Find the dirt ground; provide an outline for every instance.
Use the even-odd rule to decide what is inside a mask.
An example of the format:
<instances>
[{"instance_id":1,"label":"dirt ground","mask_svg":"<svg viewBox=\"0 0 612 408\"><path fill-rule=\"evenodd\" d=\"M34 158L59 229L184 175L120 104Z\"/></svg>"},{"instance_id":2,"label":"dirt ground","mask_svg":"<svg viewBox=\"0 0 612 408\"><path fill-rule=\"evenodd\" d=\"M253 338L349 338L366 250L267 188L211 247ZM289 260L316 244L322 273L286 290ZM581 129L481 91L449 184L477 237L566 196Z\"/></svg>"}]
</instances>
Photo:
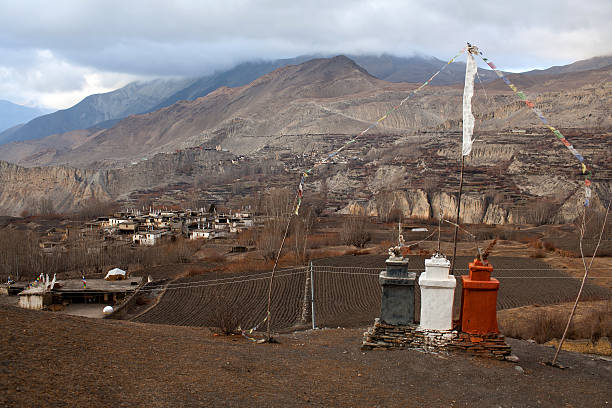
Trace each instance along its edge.
<instances>
[{"instance_id":1,"label":"dirt ground","mask_svg":"<svg viewBox=\"0 0 612 408\"><path fill-rule=\"evenodd\" d=\"M256 344L241 337L216 337L206 328L151 325L121 321L92 319L24 310L9 306L0 306L0 405L9 407L100 406L338 406L417 406L440 407L458 406L545 407L602 407L612 403L612 363L565 351L559 361L570 368L563 370L541 364L551 358L553 350L547 347L509 339L523 372L519 371L514 363L495 361L462 355L443 356L412 351L360 351L363 329L306 331L279 336L280 344Z\"/></svg>"}]
</instances>

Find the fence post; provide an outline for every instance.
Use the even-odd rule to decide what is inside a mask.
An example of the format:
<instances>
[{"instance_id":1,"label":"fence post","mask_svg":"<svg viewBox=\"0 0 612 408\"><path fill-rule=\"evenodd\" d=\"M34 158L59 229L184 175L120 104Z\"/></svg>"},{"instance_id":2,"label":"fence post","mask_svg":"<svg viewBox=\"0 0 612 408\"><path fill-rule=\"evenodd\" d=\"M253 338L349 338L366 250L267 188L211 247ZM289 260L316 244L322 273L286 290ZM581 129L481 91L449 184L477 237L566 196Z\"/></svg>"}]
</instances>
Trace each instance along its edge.
<instances>
[{"instance_id":1,"label":"fence post","mask_svg":"<svg viewBox=\"0 0 612 408\"><path fill-rule=\"evenodd\" d=\"M307 321L308 307L309 300L308 299L308 291L310 284L310 278L311 278L309 273L308 266L304 266L304 271L306 276L305 279L305 283L303 295L302 309L300 323L305 325Z\"/></svg>"},{"instance_id":2,"label":"fence post","mask_svg":"<svg viewBox=\"0 0 612 408\"><path fill-rule=\"evenodd\" d=\"M316 329L315 318L315 313L314 292L314 284L313 265L311 260L310 265L310 273L311 293L311 307L312 327L314 329Z\"/></svg>"}]
</instances>

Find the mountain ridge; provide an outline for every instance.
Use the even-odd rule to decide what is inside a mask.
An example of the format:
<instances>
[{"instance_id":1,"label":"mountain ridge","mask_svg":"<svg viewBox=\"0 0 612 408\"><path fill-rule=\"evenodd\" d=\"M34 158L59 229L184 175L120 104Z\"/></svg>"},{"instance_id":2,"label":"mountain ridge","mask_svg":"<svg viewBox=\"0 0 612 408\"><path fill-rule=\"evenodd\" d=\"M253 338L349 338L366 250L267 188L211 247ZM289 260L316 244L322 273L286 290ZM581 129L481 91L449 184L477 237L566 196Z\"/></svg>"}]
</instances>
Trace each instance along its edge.
<instances>
[{"instance_id":1,"label":"mountain ridge","mask_svg":"<svg viewBox=\"0 0 612 408\"><path fill-rule=\"evenodd\" d=\"M44 109L37 107L34 108L21 105L5 100L0 99L0 133L12 129L17 129L27 122L39 116L49 113L49 109ZM12 141L8 137L4 138L0 134L0 144Z\"/></svg>"},{"instance_id":2,"label":"mountain ridge","mask_svg":"<svg viewBox=\"0 0 612 408\"><path fill-rule=\"evenodd\" d=\"M241 87L221 87L203 97L190 101L184 100L156 111L127 117L109 129L89 129L50 136L38 141L20 142L0 146L0 160L7 160L28 166L64 164L87 167L98 161L106 166L117 167L163 152L169 152L194 146L221 147L237 154L251 154L285 135L328 134L349 134L359 132L376 120L415 88L415 84L385 82L376 78L345 55L331 58L318 58L300 64L281 67ZM605 102L609 96L609 70L602 68L597 70L532 76L510 74L511 80L539 101L546 115L552 114L553 122L561 126L589 127L607 125ZM411 98L400 112L390 117L371 133L393 133L404 134L411 129L453 129L460 127L461 113L458 102L461 97L462 85L451 85L424 89L418 98ZM484 116L479 124L485 128L524 127L538 124L502 81L487 82L485 87L500 104L485 101L483 94L475 99L475 112ZM580 95L571 114L566 112L568 107L549 109L557 104L564 105L553 92L570 90L573 99ZM596 91L581 89L589 84L599 84Z\"/></svg>"}]
</instances>

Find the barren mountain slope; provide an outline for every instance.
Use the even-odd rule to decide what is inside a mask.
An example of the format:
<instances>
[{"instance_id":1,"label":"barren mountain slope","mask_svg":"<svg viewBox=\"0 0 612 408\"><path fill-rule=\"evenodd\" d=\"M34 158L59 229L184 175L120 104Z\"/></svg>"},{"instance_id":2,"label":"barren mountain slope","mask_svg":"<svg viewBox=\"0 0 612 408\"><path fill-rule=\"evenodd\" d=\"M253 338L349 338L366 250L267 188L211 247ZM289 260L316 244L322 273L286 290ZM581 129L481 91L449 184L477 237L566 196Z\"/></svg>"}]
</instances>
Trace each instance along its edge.
<instances>
[{"instance_id":1,"label":"barren mountain slope","mask_svg":"<svg viewBox=\"0 0 612 408\"><path fill-rule=\"evenodd\" d=\"M281 68L254 81L249 85L238 88L221 88L203 98L192 101L181 101L167 108L148 114L131 117L121 122L113 128L99 134L95 138L69 153L57 156L56 163L85 164L92 161L104 159L127 160L164 151L170 151L189 145L200 144L214 138L212 131L238 132L245 135L278 135L300 113L294 110L291 101L305 99L346 97L364 92L370 92L383 86L384 82L374 78L346 57L341 56L330 59L312 60L303 64Z\"/></svg>"},{"instance_id":2,"label":"barren mountain slope","mask_svg":"<svg viewBox=\"0 0 612 408\"><path fill-rule=\"evenodd\" d=\"M415 85L389 83L375 79L345 56L340 58L311 60L303 64L281 68L240 88L222 88L194 101L182 101L156 112L127 118L114 127L99 133L72 150L60 149L41 158L35 148L29 158L5 152L10 147L0 148L0 158L18 157L17 162L27 166L53 164L88 166L94 161L126 163L161 152L167 152L198 145L220 146L237 154L251 154L271 143L287 144L282 135L343 134L357 133L379 118L413 90ZM612 125L609 102L612 98L612 68L565 74L510 77L530 97L555 126L577 128L604 128ZM394 133L406 135L418 130L431 129L455 130L461 127L461 100L462 90L460 86L427 87L370 133ZM498 130L510 128L538 126L538 119L500 80L486 86L486 92L477 84L474 108L479 129Z\"/></svg>"},{"instance_id":3,"label":"barren mountain slope","mask_svg":"<svg viewBox=\"0 0 612 408\"><path fill-rule=\"evenodd\" d=\"M77 104L67 109L60 110L46 115L40 116L17 128L8 129L0 134L0 140L4 143L11 141L18 141L38 139L49 135L87 128L108 121L116 120L134 114L145 112L154 107L169 95L188 85L191 80L166 80L159 79L147 82L134 82L112 92L90 95Z\"/></svg>"},{"instance_id":4,"label":"barren mountain slope","mask_svg":"<svg viewBox=\"0 0 612 408\"><path fill-rule=\"evenodd\" d=\"M288 157L283 163L287 178L297 169L310 167L313 160L336 148L379 118L415 89L415 84L393 84L375 79L345 56L331 59L321 59L279 69L241 88L222 88L196 101L183 101L153 113L129 117L111 129L51 136L44 144L12 144L12 150L0 149L0 158L16 159L26 167L61 163L94 169L108 168L103 177L92 178L88 175L67 176L57 168L12 170L7 164L1 168L0 209L14 215L51 193L61 211L75 209L94 193L101 198L120 199L142 189L159 188L176 183L192 184L198 176L224 167L215 156L202 156L206 150L183 150L197 145L212 149L220 144L228 161L246 155L245 166L255 168L261 158ZM460 142L462 89L458 86L426 87L337 158L344 163L332 172L317 171L326 179L333 202L341 208L358 204L373 214L381 211L374 197L391 184L387 175L404 174L397 187L404 194L390 200L406 215L426 217L436 212L441 200L449 210L455 205L450 194L456 187L457 148ZM475 176L467 179L465 212L466 222L521 222L527 219L521 206L544 198L554 204L560 221L571 219L579 202L580 178L576 160L511 90L492 82L484 93L478 84L473 102L479 141L467 169ZM576 73L540 76L540 80L512 78L555 127L559 127L595 170L595 194L605 198L610 192L609 164L612 86L610 68ZM286 185L287 179L266 177L264 184ZM502 195L493 202L482 193L488 188ZM319 189L321 180L314 178L308 188ZM542 83L555 90L546 93ZM67 148L61 149L49 147L58 144ZM377 158L376 151L384 152L383 157ZM527 135L513 134L526 129ZM157 152L172 152L155 157ZM388 166L388 172L377 172Z\"/></svg>"}]
</instances>

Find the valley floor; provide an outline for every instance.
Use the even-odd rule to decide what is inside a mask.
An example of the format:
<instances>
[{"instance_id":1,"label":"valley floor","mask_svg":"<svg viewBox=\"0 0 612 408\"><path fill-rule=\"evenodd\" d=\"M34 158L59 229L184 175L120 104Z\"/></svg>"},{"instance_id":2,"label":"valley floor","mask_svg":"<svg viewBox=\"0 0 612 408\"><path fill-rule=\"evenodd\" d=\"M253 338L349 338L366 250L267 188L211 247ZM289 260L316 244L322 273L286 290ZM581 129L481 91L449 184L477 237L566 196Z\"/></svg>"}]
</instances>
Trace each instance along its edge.
<instances>
[{"instance_id":1,"label":"valley floor","mask_svg":"<svg viewBox=\"0 0 612 408\"><path fill-rule=\"evenodd\" d=\"M521 341L508 339L525 372L521 374L513 363L493 361L461 355L443 356L411 351L360 351L363 329L330 329L279 335L280 344L255 344L241 337L214 336L208 329L144 324L122 321L90 319L21 309L0 304L0 406L7 406L241 406L441 406L515 406L605 406L612 403L612 362L564 351L559 361L570 368L563 370L541 364L552 359L553 349Z\"/></svg>"}]
</instances>

